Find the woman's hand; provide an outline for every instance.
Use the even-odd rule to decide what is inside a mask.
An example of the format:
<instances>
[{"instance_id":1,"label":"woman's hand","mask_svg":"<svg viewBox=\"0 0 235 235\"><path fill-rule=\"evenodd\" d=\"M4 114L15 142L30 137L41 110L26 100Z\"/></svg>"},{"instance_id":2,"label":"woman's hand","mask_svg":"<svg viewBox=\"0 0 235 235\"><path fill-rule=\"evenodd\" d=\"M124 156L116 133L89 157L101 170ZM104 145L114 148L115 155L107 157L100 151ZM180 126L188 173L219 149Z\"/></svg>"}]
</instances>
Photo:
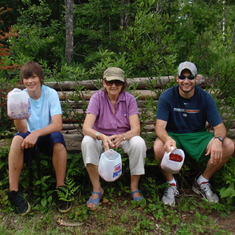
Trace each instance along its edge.
<instances>
[{"instance_id":1,"label":"woman's hand","mask_svg":"<svg viewBox=\"0 0 235 235\"><path fill-rule=\"evenodd\" d=\"M121 134L117 135L113 135L109 137L113 145L113 148L118 148L123 140L123 135L119 135Z\"/></svg>"},{"instance_id":2,"label":"woman's hand","mask_svg":"<svg viewBox=\"0 0 235 235\"><path fill-rule=\"evenodd\" d=\"M102 140L105 152L106 151L107 151L111 148L115 148L115 145L110 138L110 137L103 134L99 134L98 138L101 140Z\"/></svg>"}]
</instances>

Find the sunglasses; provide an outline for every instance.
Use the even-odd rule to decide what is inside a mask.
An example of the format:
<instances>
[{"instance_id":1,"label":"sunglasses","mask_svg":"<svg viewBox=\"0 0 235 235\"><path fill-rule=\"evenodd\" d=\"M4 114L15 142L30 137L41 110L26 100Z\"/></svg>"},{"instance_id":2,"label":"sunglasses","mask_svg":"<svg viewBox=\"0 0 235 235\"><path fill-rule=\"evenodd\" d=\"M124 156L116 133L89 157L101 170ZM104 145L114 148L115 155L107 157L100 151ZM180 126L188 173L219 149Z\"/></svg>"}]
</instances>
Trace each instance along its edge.
<instances>
[{"instance_id":1,"label":"sunglasses","mask_svg":"<svg viewBox=\"0 0 235 235\"><path fill-rule=\"evenodd\" d=\"M114 80L110 81L105 80L106 85L108 86L112 86L114 83L116 86L120 86L124 85L124 82L118 80Z\"/></svg>"},{"instance_id":2,"label":"sunglasses","mask_svg":"<svg viewBox=\"0 0 235 235\"><path fill-rule=\"evenodd\" d=\"M188 78L188 80L194 80L196 76L191 75L189 76L187 76L181 75L177 77L181 80L186 80L184 79Z\"/></svg>"}]
</instances>

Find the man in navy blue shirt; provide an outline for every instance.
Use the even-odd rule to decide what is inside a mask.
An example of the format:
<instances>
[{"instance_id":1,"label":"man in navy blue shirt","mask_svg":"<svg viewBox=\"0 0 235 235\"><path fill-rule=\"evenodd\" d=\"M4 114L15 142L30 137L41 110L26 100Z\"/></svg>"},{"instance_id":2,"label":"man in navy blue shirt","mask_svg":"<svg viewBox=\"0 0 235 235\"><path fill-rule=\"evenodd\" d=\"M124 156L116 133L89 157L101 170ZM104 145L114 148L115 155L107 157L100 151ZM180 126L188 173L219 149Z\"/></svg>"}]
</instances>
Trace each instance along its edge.
<instances>
[{"instance_id":1,"label":"man in navy blue shirt","mask_svg":"<svg viewBox=\"0 0 235 235\"><path fill-rule=\"evenodd\" d=\"M178 68L178 74L176 78L178 85L168 89L162 93L159 99L157 110L155 131L157 136L154 146L155 157L160 163L165 152L169 152L172 149L181 148L191 157L198 162L208 161L206 168L194 181L192 188L195 193L200 194L208 201L216 203L220 200L217 195L212 191L209 180L229 159L234 151L234 144L232 140L226 137L226 130L218 111L214 100L211 95L195 84L198 82L197 69L194 63L187 61L180 64ZM162 171L169 185L166 189L162 198L163 205L175 205L175 198L179 193L177 189L177 183L173 176L173 174L162 169ZM208 132L205 127L207 121L214 129L213 133Z\"/></svg>"}]
</instances>

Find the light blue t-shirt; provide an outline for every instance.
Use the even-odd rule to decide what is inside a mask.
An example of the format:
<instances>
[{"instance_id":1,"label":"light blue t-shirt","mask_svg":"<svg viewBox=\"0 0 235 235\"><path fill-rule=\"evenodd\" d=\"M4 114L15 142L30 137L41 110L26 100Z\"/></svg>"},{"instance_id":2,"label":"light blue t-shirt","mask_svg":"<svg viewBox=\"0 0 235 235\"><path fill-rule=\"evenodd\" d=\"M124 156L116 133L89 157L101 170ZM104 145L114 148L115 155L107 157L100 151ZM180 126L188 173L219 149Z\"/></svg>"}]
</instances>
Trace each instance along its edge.
<instances>
[{"instance_id":1,"label":"light blue t-shirt","mask_svg":"<svg viewBox=\"0 0 235 235\"><path fill-rule=\"evenodd\" d=\"M31 111L31 115L27 120L26 118L28 129L28 131L32 132L36 130L41 129L51 124L51 117L58 114L62 114L62 111L60 102L58 94L55 90L47 86L43 85L42 86L42 92L41 97L37 100L33 100L30 96Z\"/></svg>"}]
</instances>

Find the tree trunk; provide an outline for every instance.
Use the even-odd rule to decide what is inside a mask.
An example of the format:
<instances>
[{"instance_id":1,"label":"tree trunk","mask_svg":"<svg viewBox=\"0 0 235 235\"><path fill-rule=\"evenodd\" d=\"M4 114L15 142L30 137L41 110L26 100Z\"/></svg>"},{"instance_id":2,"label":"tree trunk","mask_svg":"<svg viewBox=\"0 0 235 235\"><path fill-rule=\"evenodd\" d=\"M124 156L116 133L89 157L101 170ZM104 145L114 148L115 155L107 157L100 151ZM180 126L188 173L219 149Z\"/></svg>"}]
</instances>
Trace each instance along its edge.
<instances>
[{"instance_id":1,"label":"tree trunk","mask_svg":"<svg viewBox=\"0 0 235 235\"><path fill-rule=\"evenodd\" d=\"M65 16L66 34L66 40L65 57L68 64L72 61L73 55L73 46L74 42L73 33L73 17L74 13L73 10L74 4L74 0L65 0L65 5L66 11Z\"/></svg>"},{"instance_id":2,"label":"tree trunk","mask_svg":"<svg viewBox=\"0 0 235 235\"><path fill-rule=\"evenodd\" d=\"M234 25L232 36L231 45L231 50L235 49L234 48L235 38L235 22Z\"/></svg>"},{"instance_id":3,"label":"tree trunk","mask_svg":"<svg viewBox=\"0 0 235 235\"><path fill-rule=\"evenodd\" d=\"M224 43L226 39L226 30L225 32L226 27L226 23L225 10L226 1L224 0L223 0L222 5L223 3L223 14L222 25L222 29L223 39Z\"/></svg>"},{"instance_id":4,"label":"tree trunk","mask_svg":"<svg viewBox=\"0 0 235 235\"><path fill-rule=\"evenodd\" d=\"M125 10L123 10L123 12L121 16L120 22L120 26L124 28L124 29L128 28L129 18L129 11L125 6ZM121 0L122 7L123 6L130 4L130 0Z\"/></svg>"}]
</instances>

